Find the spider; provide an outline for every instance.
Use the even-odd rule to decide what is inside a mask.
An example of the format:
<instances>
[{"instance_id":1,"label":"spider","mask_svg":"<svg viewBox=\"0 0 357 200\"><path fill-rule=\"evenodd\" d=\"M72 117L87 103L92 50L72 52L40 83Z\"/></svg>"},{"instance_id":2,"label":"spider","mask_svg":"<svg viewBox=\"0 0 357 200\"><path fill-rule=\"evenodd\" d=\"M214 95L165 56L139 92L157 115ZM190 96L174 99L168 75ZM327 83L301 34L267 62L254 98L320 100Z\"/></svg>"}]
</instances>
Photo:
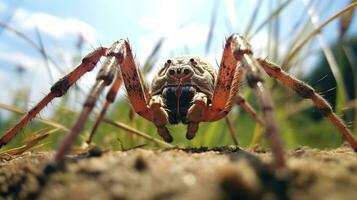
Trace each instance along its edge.
<instances>
[{"instance_id":1,"label":"spider","mask_svg":"<svg viewBox=\"0 0 357 200\"><path fill-rule=\"evenodd\" d=\"M109 104L113 102L117 92L123 81L125 86L130 103L134 111L147 120L152 121L157 128L159 135L167 142L172 142L172 137L166 127L167 124L176 124L181 122L187 125L186 139L194 138L200 122L209 122L221 119L227 115L236 101L244 102L243 98L237 98L239 87L244 75L248 84L255 92L263 118L263 123L266 129L266 135L271 147L274 159L273 164L277 169L286 167L282 147L278 131L278 127L273 114L273 103L270 95L263 85L263 81L260 70L262 70L303 97L311 99L318 109L322 111L340 131L356 152L357 150L357 143L351 132L340 118L335 114L327 101L314 91L312 87L284 72L279 66L264 59L254 58L251 46L245 38L237 33L227 37L218 73L208 62L201 58L192 56L184 56L168 60L158 72L152 82L151 90L149 91L135 63L129 43L125 40L116 41L110 48L100 47L84 57L78 67L58 81L51 87L51 91L14 126L0 138L0 146L5 144L32 119L54 98L63 96L70 87L80 78L95 67L101 57L107 57L96 78L96 82L86 100L81 113L67 137L55 155L55 160L59 162L63 160L71 144L75 139L82 128L103 89L109 85L113 85L108 93L104 107L95 125L96 128Z\"/></svg>"}]
</instances>

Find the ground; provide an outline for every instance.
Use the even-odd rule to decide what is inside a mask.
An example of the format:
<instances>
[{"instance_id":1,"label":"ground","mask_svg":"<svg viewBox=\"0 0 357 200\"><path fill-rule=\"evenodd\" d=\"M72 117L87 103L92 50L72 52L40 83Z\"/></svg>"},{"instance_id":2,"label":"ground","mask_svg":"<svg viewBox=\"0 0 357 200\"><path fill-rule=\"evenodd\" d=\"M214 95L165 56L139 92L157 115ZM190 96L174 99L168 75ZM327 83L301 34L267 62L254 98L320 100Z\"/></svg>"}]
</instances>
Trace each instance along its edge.
<instances>
[{"instance_id":1,"label":"ground","mask_svg":"<svg viewBox=\"0 0 357 200\"><path fill-rule=\"evenodd\" d=\"M254 152L243 150L237 147L230 146L212 149L202 148L156 150L139 148L126 151L114 152L101 152L93 149L90 154L70 157L62 167L55 167L49 164L53 156L53 152L27 152L19 156L0 161L0 199L149 199L245 199L290 199L294 200L307 199L315 199L334 200L338 199L351 200L357 198L357 155L348 147L341 147L337 149L321 150L303 147L287 152L289 170L280 172L278 174L274 173L269 166L271 154L263 150Z\"/></svg>"}]
</instances>

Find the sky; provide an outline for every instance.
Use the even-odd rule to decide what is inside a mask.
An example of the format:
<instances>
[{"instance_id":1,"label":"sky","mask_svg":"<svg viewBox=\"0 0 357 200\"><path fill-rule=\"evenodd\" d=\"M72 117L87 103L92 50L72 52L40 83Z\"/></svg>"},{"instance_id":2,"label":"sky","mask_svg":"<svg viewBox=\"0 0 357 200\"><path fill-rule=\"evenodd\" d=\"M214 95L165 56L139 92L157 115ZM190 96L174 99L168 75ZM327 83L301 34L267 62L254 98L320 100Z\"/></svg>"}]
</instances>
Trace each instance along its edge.
<instances>
[{"instance_id":1,"label":"sky","mask_svg":"<svg viewBox=\"0 0 357 200\"><path fill-rule=\"evenodd\" d=\"M46 68L46 63L41 54L24 40L12 32L5 29L0 29L0 103L12 104L13 96L19 88L27 88L31 91L27 109L31 107L46 94L53 83L66 73L73 69L76 63L73 57L78 54L76 45L80 34L84 39L82 56L99 46L109 46L115 41L121 39L129 39L138 63L143 63L150 53L154 46L161 38L165 39L158 60L157 66L172 57L184 54L192 54L204 57L214 63L220 60L221 53L225 38L235 32L244 33L258 0L227 0L223 1L209 0L131 0L104 0L100 1L78 0L74 1L66 0L0 0L0 21L17 30L39 45L39 34L47 54L59 65L60 69L49 63L50 69ZM281 31L281 40L294 33L293 26L302 14L307 13L303 2L310 2L306 0L294 0L279 16ZM347 5L349 0L332 1L321 1L318 11L321 22L325 20ZM275 40L269 37L265 28L250 40L258 56L267 56L265 51L268 40ZM257 16L257 24L265 20L271 8L284 0L261 0L262 5ZM208 54L205 54L205 46L212 16L213 8L217 15L211 48ZM329 43L335 41L337 36L336 28L338 24L335 22L324 29L323 33ZM78 84L84 91L88 90L95 79L95 72L91 72L81 79ZM20 76L17 70L19 66L26 70ZM282 46L278 52L284 54L284 41L281 41ZM357 26L355 22L350 30L357 30ZM349 31L350 36L356 31ZM78 106L82 102L75 102ZM5 111L0 111L1 115Z\"/></svg>"}]
</instances>

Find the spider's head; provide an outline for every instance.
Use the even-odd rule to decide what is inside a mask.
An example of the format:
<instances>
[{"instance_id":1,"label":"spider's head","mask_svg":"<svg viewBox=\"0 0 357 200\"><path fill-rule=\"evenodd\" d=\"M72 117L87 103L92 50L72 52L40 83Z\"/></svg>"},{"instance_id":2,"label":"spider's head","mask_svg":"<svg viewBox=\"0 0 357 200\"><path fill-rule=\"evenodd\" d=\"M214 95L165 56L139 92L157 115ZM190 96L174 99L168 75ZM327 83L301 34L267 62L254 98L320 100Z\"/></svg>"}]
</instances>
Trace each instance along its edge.
<instances>
[{"instance_id":1,"label":"spider's head","mask_svg":"<svg viewBox=\"0 0 357 200\"><path fill-rule=\"evenodd\" d=\"M174 59L167 60L163 67L158 71L154 78L152 82L151 91L152 95L161 94L165 87L178 86L191 86L204 93L210 98L212 95L214 87L214 83L217 75L215 69L207 61L203 59L198 57L188 56L182 56Z\"/></svg>"},{"instance_id":2,"label":"spider's head","mask_svg":"<svg viewBox=\"0 0 357 200\"><path fill-rule=\"evenodd\" d=\"M195 61L193 60L195 59L191 58L191 62L186 63L185 60L179 60L175 59L173 63L172 60L166 60L168 61L164 64L167 65L168 65L167 68L165 76L168 78L168 81L174 84L185 84L183 83L188 82L192 81L190 80L194 74L192 63Z\"/></svg>"},{"instance_id":3,"label":"spider's head","mask_svg":"<svg viewBox=\"0 0 357 200\"><path fill-rule=\"evenodd\" d=\"M201 92L206 94L209 100L213 96L214 84L216 76L216 71L209 63L201 58L189 56L182 56L171 60L167 60L163 67L157 73L152 83L151 92L152 95L161 95L164 101L165 107L168 111L170 123L174 124L181 122L186 122L186 117L187 111L192 104L192 99L197 92Z\"/></svg>"}]
</instances>

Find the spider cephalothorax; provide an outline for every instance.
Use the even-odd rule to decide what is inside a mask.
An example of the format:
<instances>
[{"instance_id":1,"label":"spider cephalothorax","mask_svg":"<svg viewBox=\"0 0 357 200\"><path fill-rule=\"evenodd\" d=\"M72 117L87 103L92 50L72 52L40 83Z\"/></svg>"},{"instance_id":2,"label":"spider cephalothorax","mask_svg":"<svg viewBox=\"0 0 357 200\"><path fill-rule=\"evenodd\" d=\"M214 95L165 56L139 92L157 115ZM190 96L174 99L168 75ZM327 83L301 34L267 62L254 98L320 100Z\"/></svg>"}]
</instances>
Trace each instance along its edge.
<instances>
[{"instance_id":1,"label":"spider cephalothorax","mask_svg":"<svg viewBox=\"0 0 357 200\"><path fill-rule=\"evenodd\" d=\"M82 112L73 126L68 136L56 154L55 161L62 161L71 144L78 135L105 86L112 84L108 94L107 99L92 131L91 137L110 103L114 101L115 96L123 81L127 92L130 103L134 111L144 118L153 122L162 138L167 142L174 140L165 126L170 123L174 124L182 122L188 125L186 136L189 140L194 138L200 122L216 121L226 116L231 110L233 103L238 102L241 106L244 99L236 97L245 72L248 85L254 90L263 116L263 124L266 129L266 135L271 146L274 157L274 165L277 169L285 167L285 163L276 121L273 114L273 103L270 95L264 86L260 70L264 70L268 75L276 79L296 92L303 97L311 99L314 103L330 120L339 130L355 151L357 151L357 142L350 131L344 123L332 110L330 105L308 85L284 72L280 67L264 59L258 59L253 56L253 50L246 39L238 34L233 34L226 40L218 73L214 69L209 63L200 58L191 56L178 57L172 60L168 60L156 75L152 83L151 92L147 88L135 63L129 43L125 40L116 41L110 48L101 47L90 53L83 59L81 64L70 73L55 83L50 92L13 127L0 138L0 146L6 144L11 138L43 109L54 98L62 96L67 90L71 86L82 76L93 69L103 55L107 57L97 77L96 82L86 100Z\"/></svg>"},{"instance_id":2,"label":"spider cephalothorax","mask_svg":"<svg viewBox=\"0 0 357 200\"><path fill-rule=\"evenodd\" d=\"M197 93L201 92L207 96L207 103L208 105L211 101L214 89L214 84L217 74L215 69L205 60L201 58L189 56L181 56L183 57L178 57L172 60L168 60L155 76L152 82L151 91L151 95L157 95L162 96L164 107L168 115L170 124L176 124L181 122L187 124L188 122L187 117L187 113L192 104L193 98Z\"/></svg>"}]
</instances>

